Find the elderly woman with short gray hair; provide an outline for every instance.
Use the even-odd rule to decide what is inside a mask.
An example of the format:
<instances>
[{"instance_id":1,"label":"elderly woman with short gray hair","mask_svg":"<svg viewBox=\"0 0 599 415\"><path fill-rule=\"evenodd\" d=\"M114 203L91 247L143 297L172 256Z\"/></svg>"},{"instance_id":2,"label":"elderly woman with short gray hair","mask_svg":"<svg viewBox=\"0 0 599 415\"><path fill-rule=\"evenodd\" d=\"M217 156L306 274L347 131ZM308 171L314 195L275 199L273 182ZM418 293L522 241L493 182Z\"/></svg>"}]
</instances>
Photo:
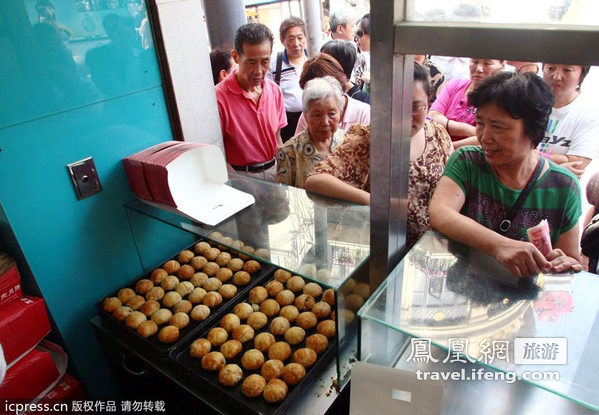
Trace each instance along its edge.
<instances>
[{"instance_id":1,"label":"elderly woman with short gray hair","mask_svg":"<svg viewBox=\"0 0 599 415\"><path fill-rule=\"evenodd\" d=\"M307 177L317 163L325 159L329 152L337 146L344 139L344 131L338 128L344 108L345 100L341 86L337 80L331 76L320 77L307 82L304 88L302 99L302 107L304 116L307 122L307 128L297 134L283 145L277 152L277 167L276 182L303 188Z\"/></svg>"}]
</instances>

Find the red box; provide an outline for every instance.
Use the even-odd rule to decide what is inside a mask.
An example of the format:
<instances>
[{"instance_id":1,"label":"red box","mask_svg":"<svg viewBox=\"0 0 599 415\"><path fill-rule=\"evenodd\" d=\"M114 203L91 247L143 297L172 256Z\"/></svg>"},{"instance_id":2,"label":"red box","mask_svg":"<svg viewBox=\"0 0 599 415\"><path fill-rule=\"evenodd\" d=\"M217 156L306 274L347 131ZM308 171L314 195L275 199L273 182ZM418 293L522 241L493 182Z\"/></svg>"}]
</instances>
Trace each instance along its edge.
<instances>
[{"instance_id":1,"label":"red box","mask_svg":"<svg viewBox=\"0 0 599 415\"><path fill-rule=\"evenodd\" d=\"M51 354L46 351L42 351L34 349L17 362L6 372L6 376L4 380L0 385L0 395L3 399L14 400L32 400L36 398L56 381L59 377L59 373Z\"/></svg>"},{"instance_id":2,"label":"red box","mask_svg":"<svg viewBox=\"0 0 599 415\"><path fill-rule=\"evenodd\" d=\"M25 296L11 302L0 308L0 342L4 350L5 358L9 367L22 356L33 348L49 333L51 329L46 310L44 300L40 298Z\"/></svg>"},{"instance_id":3,"label":"red box","mask_svg":"<svg viewBox=\"0 0 599 415\"><path fill-rule=\"evenodd\" d=\"M83 400L88 399L79 381L66 372L59 382L45 397L40 400L40 403L53 403L62 401Z\"/></svg>"}]
</instances>

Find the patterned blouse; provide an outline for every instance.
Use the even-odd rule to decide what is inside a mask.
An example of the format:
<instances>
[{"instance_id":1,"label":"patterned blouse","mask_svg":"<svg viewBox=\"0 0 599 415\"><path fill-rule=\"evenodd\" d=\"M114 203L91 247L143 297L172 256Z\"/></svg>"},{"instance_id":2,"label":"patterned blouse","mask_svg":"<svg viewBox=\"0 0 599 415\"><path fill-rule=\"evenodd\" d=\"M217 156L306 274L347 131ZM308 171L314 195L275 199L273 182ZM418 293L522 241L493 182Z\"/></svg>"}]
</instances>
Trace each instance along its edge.
<instances>
[{"instance_id":1,"label":"patterned blouse","mask_svg":"<svg viewBox=\"0 0 599 415\"><path fill-rule=\"evenodd\" d=\"M325 159L321 154L317 152L315 147L311 140L308 129L306 129L286 142L277 152L277 165L276 182L285 184L301 188L304 188L306 179L312 171L315 165ZM333 136L330 149L332 151L343 141L345 133L342 129L338 129Z\"/></svg>"},{"instance_id":2,"label":"patterned blouse","mask_svg":"<svg viewBox=\"0 0 599 415\"><path fill-rule=\"evenodd\" d=\"M415 161L410 161L407 230L407 244L409 249L430 227L428 208L432 195L443 172L446 161L453 152L453 147L449 136L443 127L436 123L427 120L424 125L425 141L425 147L423 152ZM347 132L344 142L340 145L322 162L315 167L312 174L323 173L328 173L355 187L370 192L370 126L365 127L356 125Z\"/></svg>"}]
</instances>

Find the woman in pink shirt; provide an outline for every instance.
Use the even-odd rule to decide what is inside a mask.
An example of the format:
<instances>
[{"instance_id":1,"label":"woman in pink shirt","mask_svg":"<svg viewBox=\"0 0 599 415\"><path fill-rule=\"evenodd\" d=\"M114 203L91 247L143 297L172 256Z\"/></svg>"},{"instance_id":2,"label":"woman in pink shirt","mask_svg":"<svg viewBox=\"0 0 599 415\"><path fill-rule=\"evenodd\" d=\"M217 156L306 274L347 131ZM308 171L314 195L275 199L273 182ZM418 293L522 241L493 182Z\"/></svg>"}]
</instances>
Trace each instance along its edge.
<instances>
[{"instance_id":1,"label":"woman in pink shirt","mask_svg":"<svg viewBox=\"0 0 599 415\"><path fill-rule=\"evenodd\" d=\"M505 61L493 59L488 59L472 58L469 65L470 79L453 79L447 83L431 107L428 115L433 120L445 127L453 142L476 135L475 127L476 111L474 107L468 105L467 100L468 94L483 80L500 72L505 67Z\"/></svg>"}]
</instances>

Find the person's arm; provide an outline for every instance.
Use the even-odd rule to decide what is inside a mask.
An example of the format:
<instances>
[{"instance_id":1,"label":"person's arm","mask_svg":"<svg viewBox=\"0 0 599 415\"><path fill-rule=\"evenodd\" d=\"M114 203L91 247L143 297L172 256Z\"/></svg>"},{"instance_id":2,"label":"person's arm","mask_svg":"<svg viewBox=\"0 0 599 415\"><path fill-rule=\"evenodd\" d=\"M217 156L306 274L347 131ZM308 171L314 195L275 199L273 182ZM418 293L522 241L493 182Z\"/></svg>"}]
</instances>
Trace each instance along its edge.
<instances>
[{"instance_id":1,"label":"person's arm","mask_svg":"<svg viewBox=\"0 0 599 415\"><path fill-rule=\"evenodd\" d=\"M460 186L447 176L443 176L440 180L434 193L429 206L430 222L431 226L452 239L490 255L517 276L527 276L537 274L542 270L548 272L552 266L532 243L514 240L503 236L489 229L460 213L466 199L465 194Z\"/></svg>"},{"instance_id":2,"label":"person's arm","mask_svg":"<svg viewBox=\"0 0 599 415\"><path fill-rule=\"evenodd\" d=\"M337 178L327 173L317 173L308 177L305 183L306 190L323 195L365 205L370 205L370 193L352 186Z\"/></svg>"},{"instance_id":3,"label":"person's arm","mask_svg":"<svg viewBox=\"0 0 599 415\"><path fill-rule=\"evenodd\" d=\"M428 114L429 117L444 127L447 131L452 137L471 137L476 135L476 127L466 123L448 119L445 115L439 112L434 110L430 110Z\"/></svg>"},{"instance_id":4,"label":"person's arm","mask_svg":"<svg viewBox=\"0 0 599 415\"><path fill-rule=\"evenodd\" d=\"M579 178L581 177L585 170L587 166L591 161L591 159L583 157L571 155L552 154L550 157L550 160L562 166L569 170Z\"/></svg>"},{"instance_id":5,"label":"person's arm","mask_svg":"<svg viewBox=\"0 0 599 415\"><path fill-rule=\"evenodd\" d=\"M453 142L454 149L457 149L464 146L480 146L480 143L477 136L475 135L470 137L469 137L459 140Z\"/></svg>"},{"instance_id":6,"label":"person's arm","mask_svg":"<svg viewBox=\"0 0 599 415\"><path fill-rule=\"evenodd\" d=\"M303 114L303 111L298 120L298 121L294 135L296 135L300 133L306 129L307 127L307 123Z\"/></svg>"},{"instance_id":7,"label":"person's arm","mask_svg":"<svg viewBox=\"0 0 599 415\"><path fill-rule=\"evenodd\" d=\"M281 130L279 129L276 134L277 147L280 148L283 146L283 143L281 135Z\"/></svg>"},{"instance_id":8,"label":"person's arm","mask_svg":"<svg viewBox=\"0 0 599 415\"><path fill-rule=\"evenodd\" d=\"M579 251L579 233L578 224L575 224L570 230L560 235L557 242L553 248L554 248L546 257L550 262L552 266L552 271L558 273L565 272L569 270L579 271L583 268L579 262L580 259L578 249Z\"/></svg>"}]
</instances>

